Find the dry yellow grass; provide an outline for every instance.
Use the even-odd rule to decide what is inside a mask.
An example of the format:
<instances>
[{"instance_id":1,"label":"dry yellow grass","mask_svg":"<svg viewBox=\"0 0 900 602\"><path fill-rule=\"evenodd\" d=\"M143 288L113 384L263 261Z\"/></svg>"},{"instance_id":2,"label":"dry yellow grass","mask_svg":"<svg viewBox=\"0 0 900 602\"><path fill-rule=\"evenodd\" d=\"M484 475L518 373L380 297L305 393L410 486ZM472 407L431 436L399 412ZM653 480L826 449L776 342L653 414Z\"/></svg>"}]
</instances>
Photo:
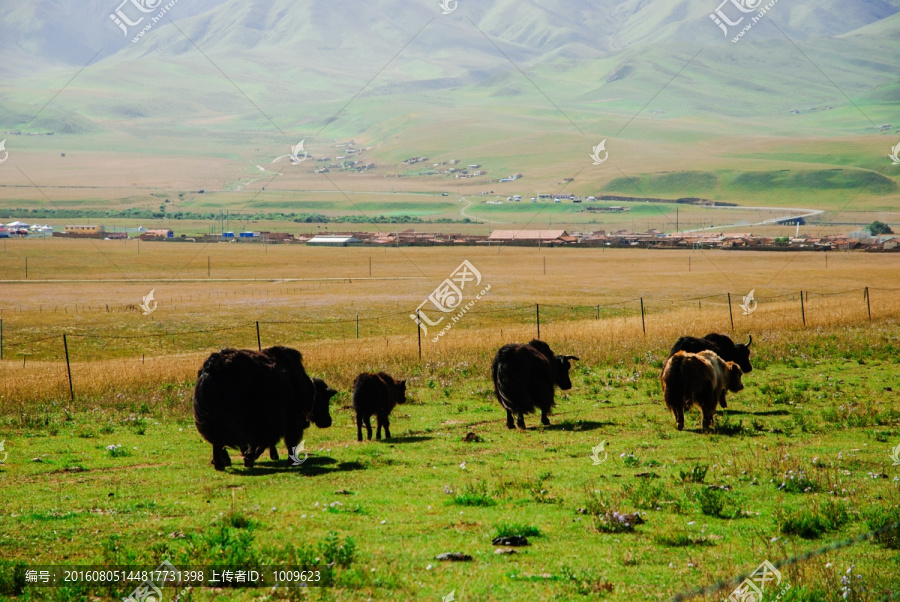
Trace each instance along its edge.
<instances>
[{"instance_id":1,"label":"dry yellow grass","mask_svg":"<svg viewBox=\"0 0 900 602\"><path fill-rule=\"evenodd\" d=\"M256 343L255 321L261 321L262 345L285 344L302 349L311 371L346 389L360 370L385 368L408 374L419 374L416 328L409 315L463 259L471 260L492 290L445 336L433 344L437 328L422 336L423 362L476 363L485 373L493 351L503 343L536 337L535 303L541 303L541 337L591 363L617 361L652 352L661 354L679 335L731 330L726 293L731 291L736 339L752 333L758 341L805 330L806 334L869 323L863 289L869 285L874 320L894 319L900 312L900 302L889 287L900 256L853 253L830 254L827 271L823 254L497 248L405 249L340 249L144 243L138 256L135 242L51 241L12 241L0 262L0 275L9 280L26 254L42 279L92 279L108 282L5 282L1 285L6 359L0 365L0 411L41 401L66 400L69 394L61 335L67 333L77 400L112 399L123 390L145 390L165 383L190 381L208 352L226 346L254 347ZM306 278L296 282L170 282L169 277L205 279L208 255L219 278ZM741 315L740 296L755 288L759 306L751 316ZM145 317L135 306L154 287L159 309ZM802 325L800 290L811 291L805 302L806 328ZM639 300L644 297L647 334L642 331ZM356 338L355 315L360 314L360 339Z\"/></svg>"}]
</instances>

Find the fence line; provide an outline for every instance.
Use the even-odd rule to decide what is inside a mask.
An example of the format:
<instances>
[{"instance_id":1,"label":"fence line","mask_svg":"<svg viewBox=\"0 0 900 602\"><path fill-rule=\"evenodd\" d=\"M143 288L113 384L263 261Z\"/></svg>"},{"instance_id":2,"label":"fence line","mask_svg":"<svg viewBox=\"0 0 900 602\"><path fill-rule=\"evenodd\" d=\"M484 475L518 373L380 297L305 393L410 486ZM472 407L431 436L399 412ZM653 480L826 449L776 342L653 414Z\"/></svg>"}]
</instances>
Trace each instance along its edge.
<instances>
[{"instance_id":1,"label":"fence line","mask_svg":"<svg viewBox=\"0 0 900 602\"><path fill-rule=\"evenodd\" d=\"M401 316L408 317L415 315L410 311L397 311L370 317L362 317L358 313L346 319L302 320L284 320L237 322L227 327L193 330L156 332L147 334L123 335L100 332L76 332L66 329L54 335L6 344L4 329L0 329L0 347L8 357L8 350L19 349L64 336L71 338L102 340L131 340L173 338L191 335L214 334L256 329L257 343L261 347L260 328L264 326L307 325L328 325L355 324L358 339L360 324L377 322ZM466 315L488 316L532 313L538 337L540 337L540 308L569 312L574 317L575 312L585 312L599 320L601 309L620 307L627 309L628 304L636 304L631 310L636 318L640 312L642 331L646 335L648 328L647 319L654 302L669 303L690 303L713 299L722 299L722 305L728 305L732 332L734 328L731 292L691 297L635 297L609 303L592 305L530 304L485 308L482 304L481 309L468 311ZM798 322L806 327L810 312L807 302L810 293L824 297L862 293L861 311L864 307L871 321L872 304L871 291L889 292L900 291L900 288L879 288L866 287L835 292L823 291L819 292L807 291L757 298L757 302L764 302L768 300L800 297L797 309ZM545 311L544 322L553 317ZM21 352L15 355L28 355Z\"/></svg>"},{"instance_id":2,"label":"fence line","mask_svg":"<svg viewBox=\"0 0 900 602\"><path fill-rule=\"evenodd\" d=\"M776 568L792 565L826 553L835 550L850 546L860 542L868 540L882 533L900 529L900 522L896 522L881 528L847 539L834 542L825 546L800 555L787 558L773 563ZM712 585L680 593L671 598L669 602L681 602L690 598L714 593L731 586L736 586L751 576L752 572L729 579L720 581ZM896 592L884 597L882 601L897 598L900 592Z\"/></svg>"}]
</instances>

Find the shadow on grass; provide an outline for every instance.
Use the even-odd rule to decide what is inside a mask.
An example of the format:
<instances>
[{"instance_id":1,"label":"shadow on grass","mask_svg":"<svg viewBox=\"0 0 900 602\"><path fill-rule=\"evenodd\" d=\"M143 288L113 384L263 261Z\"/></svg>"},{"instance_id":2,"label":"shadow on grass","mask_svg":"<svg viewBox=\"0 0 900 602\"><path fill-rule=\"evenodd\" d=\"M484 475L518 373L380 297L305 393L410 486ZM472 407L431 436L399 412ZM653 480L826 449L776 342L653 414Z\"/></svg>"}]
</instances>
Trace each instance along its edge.
<instances>
[{"instance_id":1,"label":"shadow on grass","mask_svg":"<svg viewBox=\"0 0 900 602\"><path fill-rule=\"evenodd\" d=\"M770 410L754 412L742 411L736 410L726 409L721 411L722 414L726 413L729 415L742 415L765 416L781 416L791 414L786 410Z\"/></svg>"},{"instance_id":2,"label":"shadow on grass","mask_svg":"<svg viewBox=\"0 0 900 602\"><path fill-rule=\"evenodd\" d=\"M556 424L552 424L549 426L537 426L536 429L541 429L553 431L592 431L607 426L614 426L614 422L599 422L587 420L580 420L576 421L568 420Z\"/></svg>"},{"instance_id":3,"label":"shadow on grass","mask_svg":"<svg viewBox=\"0 0 900 602\"><path fill-rule=\"evenodd\" d=\"M414 443L433 440L433 437L425 436L406 436L404 437L395 437L388 439L383 439L376 442L378 443L397 444Z\"/></svg>"},{"instance_id":4,"label":"shadow on grass","mask_svg":"<svg viewBox=\"0 0 900 602\"><path fill-rule=\"evenodd\" d=\"M293 466L290 460L269 461L260 463L251 468L247 468L237 465L232 467L231 474L242 476L254 476L296 472L299 476L313 476L350 471L361 470L365 468L360 462L339 462L331 457L323 456L308 457L305 462L298 466Z\"/></svg>"}]
</instances>

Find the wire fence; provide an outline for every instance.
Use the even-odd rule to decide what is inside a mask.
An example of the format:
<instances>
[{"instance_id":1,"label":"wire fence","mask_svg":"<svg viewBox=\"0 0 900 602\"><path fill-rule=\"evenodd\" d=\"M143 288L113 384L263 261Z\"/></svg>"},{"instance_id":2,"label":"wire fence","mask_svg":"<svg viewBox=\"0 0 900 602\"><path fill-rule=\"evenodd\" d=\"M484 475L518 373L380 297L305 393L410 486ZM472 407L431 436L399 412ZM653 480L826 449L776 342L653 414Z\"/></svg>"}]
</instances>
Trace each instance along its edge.
<instances>
[{"instance_id":1,"label":"wire fence","mask_svg":"<svg viewBox=\"0 0 900 602\"><path fill-rule=\"evenodd\" d=\"M859 535L855 537L836 541L822 547L772 563L775 568L780 568L793 565L827 553L854 545L861 542L869 540L883 534L892 534L895 538L900 527L900 521ZM681 602L699 596L710 595L729 588L734 588L753 576L756 571L720 581L712 585L680 593L671 598L669 602ZM896 591L881 598L882 602L900 597L900 591Z\"/></svg>"},{"instance_id":2,"label":"wire fence","mask_svg":"<svg viewBox=\"0 0 900 602\"><path fill-rule=\"evenodd\" d=\"M188 347L194 350L208 346L221 346L221 336L214 341L193 341L199 345L179 347L175 340L213 335L223 335L230 340L239 336L244 343L255 333L257 346L261 348L264 333L282 339L285 333L277 330L286 327L314 328L316 335L337 340L358 339L364 336L399 335L406 333L417 336L421 350L421 335L429 336L427 327L416 321L416 310L400 310L368 316L359 314L330 318L239 321L211 328L188 329L167 329L154 332L125 333L70 327L59 328L54 334L34 337L35 327L22 328L12 332L0 317L0 360L22 359L23 363L31 356L58 357L49 341L62 342L62 338L92 341L103 350L108 350L105 341L127 342L170 339L173 348L183 350ZM792 313L791 319L799 326L808 327L813 312L808 304L810 298L830 298L838 296L858 296L847 304L871 321L873 317L873 292L890 293L900 291L896 288L863 287L838 291L801 291L757 297L748 302L746 297L728 292L685 297L648 295L598 303L593 305L548 303L480 305L467 311L465 316L485 318L506 324L524 326L533 324L536 336L540 338L542 325L571 321L640 316L642 334L648 333L648 316L662 314L695 303L702 312L703 306L727 309L727 325L735 332L735 310L749 316L760 304L789 301L796 303L794 310L781 308ZM875 305L875 315L886 315L887 309ZM113 311L106 305L97 307L97 311ZM266 327L275 327L276 332L265 333Z\"/></svg>"}]
</instances>

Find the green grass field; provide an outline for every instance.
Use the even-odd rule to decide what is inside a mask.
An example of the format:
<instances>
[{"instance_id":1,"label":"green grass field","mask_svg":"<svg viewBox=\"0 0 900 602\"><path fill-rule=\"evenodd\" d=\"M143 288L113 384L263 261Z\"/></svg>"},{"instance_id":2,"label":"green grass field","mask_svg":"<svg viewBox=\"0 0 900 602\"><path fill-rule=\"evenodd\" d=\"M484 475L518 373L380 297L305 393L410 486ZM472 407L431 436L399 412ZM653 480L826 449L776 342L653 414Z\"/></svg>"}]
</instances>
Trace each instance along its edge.
<instances>
[{"instance_id":1,"label":"green grass field","mask_svg":"<svg viewBox=\"0 0 900 602\"><path fill-rule=\"evenodd\" d=\"M10 567L16 564L157 564L166 557L181 565L234 563L246 567L278 563L335 562L333 587L314 590L303 598L331 600L439 599L454 590L458 600L580 599L585 596L619 600L658 600L750 571L765 560L779 561L899 520L900 471L890 463L889 450L900 441L896 324L876 328L822 333L820 337L784 336L757 343L756 366L742 393L732 395L714 434L699 434L697 412L689 413L685 431L678 433L659 399L658 375L663 349L652 349L631 359L607 364L581 363L574 370L572 391L558 395L557 415L546 429L532 416L526 432L508 431L488 378L490 356L463 363L434 362L406 367L411 389L409 404L395 408L391 441L357 443L346 390L333 401L334 427L305 433L310 459L299 467L266 459L250 470L238 465L221 474L209 467L210 447L197 435L190 412L192 382L172 382L96 407L45 402L24 412L1 417L8 459L2 467L5 512L0 518L4 592L10 594ZM861 542L782 569L790 600L842 600L841 575L852 574L850 600L876 600L899 589L896 528L891 538ZM114 589L76 587L55 590L27 588L22 599L76 600L128 594ZM287 591L193 589L191 600L252 600L292 597ZM512 555L496 555L490 540L499 534L526 534L531 544ZM444 551L470 554L472 562L450 563L433 559ZM611 513L639 513L645 524L624 526ZM589 456L605 440L604 462L595 466Z\"/></svg>"},{"instance_id":2,"label":"green grass field","mask_svg":"<svg viewBox=\"0 0 900 602\"><path fill-rule=\"evenodd\" d=\"M119 588L24 589L12 579L13 567L38 564L157 565L166 557L179 566L334 563L333 585L310 592L193 589L188 600L404 600L413 599L502 600L561 599L659 600L748 573L767 559L775 564L899 521L900 469L890 458L900 439L897 300L889 287L896 268L893 254L833 253L827 270L819 255L805 254L494 248L368 250L152 243L143 244L54 240L9 242L0 259L6 358L0 363L0 470L4 511L0 516L0 598L22 600L121 599L130 592ZM263 459L251 470L239 464L219 474L209 464L211 450L194 429L191 400L196 370L211 349L256 346L255 320L260 320L263 345L286 344L302 350L308 370L341 392L332 402L333 427L304 433L309 459L300 466ZM665 354L677 335L729 330L726 289L756 285L760 309L748 317L735 310L736 338L752 332L754 371L744 376L745 390L730 396L713 433L699 433L699 412L690 412L682 433L662 404L658 377ZM490 383L490 362L499 344L535 336L534 301L541 301L542 336L559 352L581 356L572 371L573 389L557 393L557 411L546 428L530 415L526 432L508 430ZM780 567L790 601L878 600L899 589L896 528L887 534ZM417 358L415 327L407 314L465 257L479 267L492 292L438 344L423 336L423 360ZM394 409L391 441L357 443L349 389L356 373L382 369L409 382L409 403ZM530 544L509 555L494 554L496 535L527 535ZM645 297L648 334L643 334L637 302L608 306L595 318L594 304L610 304ZM147 317L135 305L155 286L159 308ZM70 401L62 334L67 332L75 399ZM794 290L810 290L804 328ZM469 562L441 562L434 557L447 551L471 555ZM245 280L283 276L307 279L285 283ZM872 286L872 322L860 290ZM734 585L703 598L720 601ZM21 282L25 256L33 282ZM363 319L357 340L352 319L358 312ZM204 283L209 255L214 279ZM850 591L840 582L850 568Z\"/></svg>"}]
</instances>

